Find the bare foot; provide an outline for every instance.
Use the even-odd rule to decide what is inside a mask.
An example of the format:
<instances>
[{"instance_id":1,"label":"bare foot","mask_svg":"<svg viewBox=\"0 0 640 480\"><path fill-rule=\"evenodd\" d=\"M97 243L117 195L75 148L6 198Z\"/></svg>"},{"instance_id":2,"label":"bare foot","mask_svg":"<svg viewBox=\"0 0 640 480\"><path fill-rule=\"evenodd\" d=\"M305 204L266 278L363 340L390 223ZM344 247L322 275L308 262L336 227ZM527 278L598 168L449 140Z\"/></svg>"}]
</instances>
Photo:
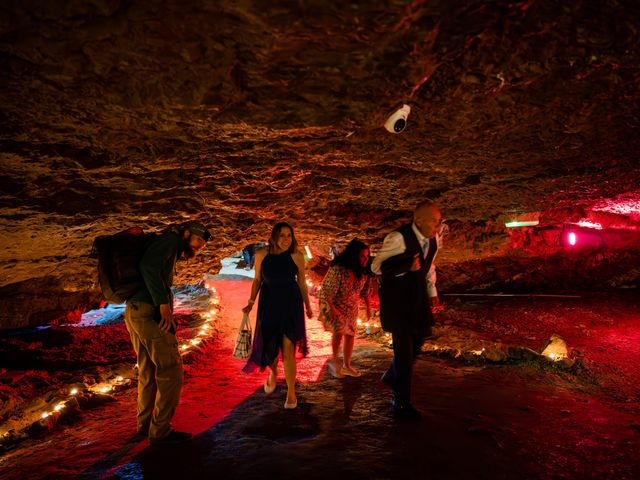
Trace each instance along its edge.
<instances>
[{"instance_id":1,"label":"bare foot","mask_svg":"<svg viewBox=\"0 0 640 480\"><path fill-rule=\"evenodd\" d=\"M361 372L355 369L350 366L344 366L341 371L343 375L354 377L359 377L363 374Z\"/></svg>"},{"instance_id":2,"label":"bare foot","mask_svg":"<svg viewBox=\"0 0 640 480\"><path fill-rule=\"evenodd\" d=\"M344 376L342 370L342 368L339 363L337 363L332 360L328 364L328 370L331 375L335 378L341 378Z\"/></svg>"},{"instance_id":3,"label":"bare foot","mask_svg":"<svg viewBox=\"0 0 640 480\"><path fill-rule=\"evenodd\" d=\"M294 394L292 399L288 396L287 395L287 399L284 404L284 408L287 409L295 409L297 406L297 399Z\"/></svg>"},{"instance_id":4,"label":"bare foot","mask_svg":"<svg viewBox=\"0 0 640 480\"><path fill-rule=\"evenodd\" d=\"M264 384L264 390L266 394L270 394L274 392L277 384L275 375L271 372L268 377Z\"/></svg>"}]
</instances>

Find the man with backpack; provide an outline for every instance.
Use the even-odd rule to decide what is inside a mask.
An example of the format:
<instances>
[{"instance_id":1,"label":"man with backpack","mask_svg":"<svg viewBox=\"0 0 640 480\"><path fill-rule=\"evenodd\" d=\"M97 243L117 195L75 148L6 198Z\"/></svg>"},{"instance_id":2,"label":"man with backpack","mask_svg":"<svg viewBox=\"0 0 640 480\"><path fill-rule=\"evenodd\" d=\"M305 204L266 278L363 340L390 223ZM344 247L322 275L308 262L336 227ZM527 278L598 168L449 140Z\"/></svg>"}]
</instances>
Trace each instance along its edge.
<instances>
[{"instance_id":1,"label":"man with backpack","mask_svg":"<svg viewBox=\"0 0 640 480\"><path fill-rule=\"evenodd\" d=\"M137 356L138 374L137 433L147 436L152 445L172 444L190 440L192 434L173 430L170 423L178 403L183 380L183 367L176 337L176 323L173 316L173 301L171 289L177 259L193 259L203 248L212 236L202 223L194 221L182 225L170 227L167 231L152 238L146 247L139 266L145 285L126 302L125 323Z\"/></svg>"}]
</instances>

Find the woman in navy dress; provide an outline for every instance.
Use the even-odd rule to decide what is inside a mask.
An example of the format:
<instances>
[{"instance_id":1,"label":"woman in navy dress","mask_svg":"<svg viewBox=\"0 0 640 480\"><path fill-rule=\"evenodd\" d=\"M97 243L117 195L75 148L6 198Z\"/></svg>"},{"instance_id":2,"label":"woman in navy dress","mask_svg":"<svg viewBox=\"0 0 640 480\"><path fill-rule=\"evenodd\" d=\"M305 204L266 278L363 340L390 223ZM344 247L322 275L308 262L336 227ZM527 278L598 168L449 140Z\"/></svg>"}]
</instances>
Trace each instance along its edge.
<instances>
[{"instance_id":1,"label":"woman in navy dress","mask_svg":"<svg viewBox=\"0 0 640 480\"><path fill-rule=\"evenodd\" d=\"M267 394L272 393L276 387L279 353L282 352L287 391L287 396L284 406L285 410L296 408L297 402L295 391L296 367L296 350L306 357L308 351L306 338L304 305L308 319L313 316L306 285L304 256L298 248L292 227L283 221L273 227L268 247L257 251L255 258L255 275L248 304L242 309L246 314L252 310L256 297L260 293L254 340L251 355L243 371L250 372L258 368L263 371L269 366L270 372L263 388Z\"/></svg>"}]
</instances>

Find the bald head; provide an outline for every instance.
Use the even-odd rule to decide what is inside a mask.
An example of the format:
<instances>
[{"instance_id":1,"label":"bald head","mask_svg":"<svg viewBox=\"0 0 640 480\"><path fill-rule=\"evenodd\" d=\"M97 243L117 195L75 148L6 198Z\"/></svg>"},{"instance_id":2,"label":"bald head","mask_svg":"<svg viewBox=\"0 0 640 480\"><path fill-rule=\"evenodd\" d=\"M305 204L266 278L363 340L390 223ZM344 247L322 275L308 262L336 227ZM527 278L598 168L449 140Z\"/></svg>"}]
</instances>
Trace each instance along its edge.
<instances>
[{"instance_id":1,"label":"bald head","mask_svg":"<svg viewBox=\"0 0 640 480\"><path fill-rule=\"evenodd\" d=\"M439 229L441 220L441 213L439 208L433 201L429 200L420 203L414 210L414 223L423 236L427 238L431 238L435 236Z\"/></svg>"}]
</instances>

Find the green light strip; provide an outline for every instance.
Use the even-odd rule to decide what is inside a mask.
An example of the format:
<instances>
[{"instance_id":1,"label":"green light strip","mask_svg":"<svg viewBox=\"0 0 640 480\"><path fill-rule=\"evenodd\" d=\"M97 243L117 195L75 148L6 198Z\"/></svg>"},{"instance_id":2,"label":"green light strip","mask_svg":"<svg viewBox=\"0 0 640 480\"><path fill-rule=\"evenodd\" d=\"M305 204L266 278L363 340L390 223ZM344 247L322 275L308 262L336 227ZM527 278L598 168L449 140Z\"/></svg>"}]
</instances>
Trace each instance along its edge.
<instances>
[{"instance_id":1,"label":"green light strip","mask_svg":"<svg viewBox=\"0 0 640 480\"><path fill-rule=\"evenodd\" d=\"M505 227L510 228L518 227L531 226L535 226L539 224L539 223L538 219L533 221L517 221L507 222L505 223Z\"/></svg>"}]
</instances>

